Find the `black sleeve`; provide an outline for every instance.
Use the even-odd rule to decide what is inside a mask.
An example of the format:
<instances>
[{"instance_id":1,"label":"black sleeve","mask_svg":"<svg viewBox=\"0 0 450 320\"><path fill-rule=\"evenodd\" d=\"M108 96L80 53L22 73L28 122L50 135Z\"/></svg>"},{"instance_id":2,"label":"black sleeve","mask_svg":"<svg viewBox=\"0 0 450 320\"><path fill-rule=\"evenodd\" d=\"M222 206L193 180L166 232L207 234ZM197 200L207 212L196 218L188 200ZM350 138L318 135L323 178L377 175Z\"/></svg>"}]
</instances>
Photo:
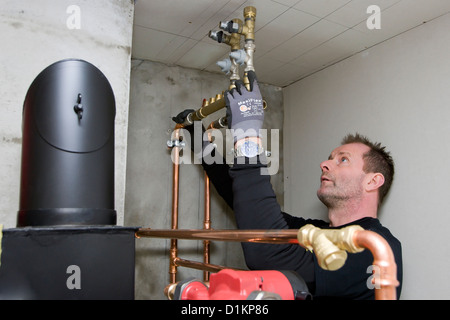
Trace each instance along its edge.
<instances>
[{"instance_id":1,"label":"black sleeve","mask_svg":"<svg viewBox=\"0 0 450 320\"><path fill-rule=\"evenodd\" d=\"M265 166L259 161L255 164L235 164L230 170L230 175L232 180L233 192L233 204L237 225L239 229L285 229L292 228L294 224L298 226L307 221L301 218L296 218L282 212L277 200L270 181L270 175L261 175L261 169ZM281 270L292 270L298 272L309 286L314 282L314 269L313 254L300 246L295 244L279 245L281 244L261 244L243 243L242 245L247 265L250 269Z\"/></svg>"},{"instance_id":2,"label":"black sleeve","mask_svg":"<svg viewBox=\"0 0 450 320\"><path fill-rule=\"evenodd\" d=\"M225 201L230 208L233 209L233 204L232 183L229 174L229 167L224 157L221 156L222 160L220 164L215 161L209 161L211 158L215 158L216 149L213 149L210 155L202 155L201 160L201 165L218 193ZM206 130L200 123L202 129L200 137L195 135L194 125L190 125L183 128L189 133L190 140L189 147L195 158L194 140L202 141L202 136ZM183 123L188 113L195 110L188 109L173 118L176 123ZM205 157L208 161L205 163Z\"/></svg>"},{"instance_id":3,"label":"black sleeve","mask_svg":"<svg viewBox=\"0 0 450 320\"><path fill-rule=\"evenodd\" d=\"M233 193L229 171L230 167L225 163L221 164L217 164L215 163L211 164L207 164L203 163L202 165L211 182L219 195L222 197L230 208L233 209Z\"/></svg>"},{"instance_id":4,"label":"black sleeve","mask_svg":"<svg viewBox=\"0 0 450 320\"><path fill-rule=\"evenodd\" d=\"M225 162L225 161L221 164L216 163L206 164L203 160L202 166L219 195L222 197L230 208L233 209L233 202L232 183L231 179L229 175L229 166Z\"/></svg>"}]
</instances>

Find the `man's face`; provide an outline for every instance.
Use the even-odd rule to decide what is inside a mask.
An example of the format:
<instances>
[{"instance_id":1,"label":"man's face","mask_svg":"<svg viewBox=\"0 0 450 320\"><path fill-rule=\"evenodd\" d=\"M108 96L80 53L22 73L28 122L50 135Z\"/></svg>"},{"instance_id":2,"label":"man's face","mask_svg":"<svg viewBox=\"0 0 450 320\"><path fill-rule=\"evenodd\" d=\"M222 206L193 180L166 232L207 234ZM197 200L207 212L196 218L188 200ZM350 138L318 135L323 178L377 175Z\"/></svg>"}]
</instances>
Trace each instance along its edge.
<instances>
[{"instance_id":1,"label":"man's face","mask_svg":"<svg viewBox=\"0 0 450 320\"><path fill-rule=\"evenodd\" d=\"M329 208L335 207L343 204L348 200L361 198L363 193L363 185L366 175L363 170L364 163L363 154L369 151L369 147L361 143L353 143L342 145L332 151L328 160L324 161L320 165L322 172L320 184L317 194L320 200Z\"/></svg>"}]
</instances>

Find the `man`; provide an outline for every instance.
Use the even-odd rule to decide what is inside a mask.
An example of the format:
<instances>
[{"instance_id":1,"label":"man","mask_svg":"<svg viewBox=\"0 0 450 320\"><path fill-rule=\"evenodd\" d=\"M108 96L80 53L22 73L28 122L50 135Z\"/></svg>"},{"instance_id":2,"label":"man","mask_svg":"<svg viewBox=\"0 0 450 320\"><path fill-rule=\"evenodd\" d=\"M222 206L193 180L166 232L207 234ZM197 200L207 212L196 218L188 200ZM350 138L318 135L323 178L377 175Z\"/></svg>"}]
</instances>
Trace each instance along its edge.
<instances>
[{"instance_id":1,"label":"man","mask_svg":"<svg viewBox=\"0 0 450 320\"><path fill-rule=\"evenodd\" d=\"M261 168L265 167L261 140L258 133L263 123L262 100L255 74L251 72L249 78L252 87L249 92L240 82L236 82L236 88L226 93L228 124L234 135L236 159L232 167L222 164L202 164L218 192L234 210L238 229L298 229L307 224L311 224L321 228L340 228L350 225L357 225L380 234L388 241L394 253L398 270L397 279L402 283L402 267L401 244L377 219L378 208L389 190L394 174L394 163L388 152L379 144L375 144L359 134L347 136L339 147L333 150L328 159L320 164L321 172L320 184L317 194L320 200L327 206L329 222L297 217L282 212L270 182L270 176L261 174ZM374 290L366 283L370 275L366 272L373 261L372 255L368 250L355 254L349 254L345 265L337 271L327 271L320 268L314 254L297 245L291 245L242 243L246 263L250 269L281 270L293 270L303 277L315 299L324 298L374 299ZM180 123L188 112L181 113L173 120ZM401 285L397 289L397 297L400 297Z\"/></svg>"}]
</instances>

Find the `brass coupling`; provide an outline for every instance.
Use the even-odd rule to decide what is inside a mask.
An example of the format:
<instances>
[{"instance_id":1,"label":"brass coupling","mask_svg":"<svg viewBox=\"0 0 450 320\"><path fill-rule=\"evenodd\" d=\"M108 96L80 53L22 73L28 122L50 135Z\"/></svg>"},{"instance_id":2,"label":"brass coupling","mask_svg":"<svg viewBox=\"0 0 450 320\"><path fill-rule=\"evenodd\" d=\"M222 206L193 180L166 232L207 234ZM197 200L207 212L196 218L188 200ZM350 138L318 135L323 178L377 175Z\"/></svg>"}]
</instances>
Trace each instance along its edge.
<instances>
[{"instance_id":1,"label":"brass coupling","mask_svg":"<svg viewBox=\"0 0 450 320\"><path fill-rule=\"evenodd\" d=\"M219 43L224 43L230 46L232 51L239 50L240 48L240 35L237 31L242 28L243 22L239 19L235 19L226 22L222 22L218 25L225 31L232 30L236 30L236 32L232 32L228 35L222 31L218 31L212 30L209 33L209 37Z\"/></svg>"},{"instance_id":2,"label":"brass coupling","mask_svg":"<svg viewBox=\"0 0 450 320\"><path fill-rule=\"evenodd\" d=\"M244 12L243 13L245 20L245 28L240 32L245 35L245 39L248 40L254 40L255 38L255 24L256 12L256 8L252 6L249 6L244 8Z\"/></svg>"},{"instance_id":3,"label":"brass coupling","mask_svg":"<svg viewBox=\"0 0 450 320\"><path fill-rule=\"evenodd\" d=\"M365 230L359 226L350 226L340 229L321 229L309 224L301 228L298 232L297 237L300 245L309 250L314 252L321 268L332 271L340 269L344 265L347 258L347 251L351 253L355 253L363 251L364 249L354 244L353 239L355 232Z\"/></svg>"},{"instance_id":4,"label":"brass coupling","mask_svg":"<svg viewBox=\"0 0 450 320\"><path fill-rule=\"evenodd\" d=\"M221 21L219 24L219 28L228 32L232 34L237 34L245 36L245 40L255 40L255 28L256 8L252 6L244 7L244 11L243 13L245 22L239 19L235 19L228 21ZM223 34L215 33L210 33L210 37L216 40L215 37L220 36L218 37L223 37ZM224 38L224 40L218 42L224 42L230 40Z\"/></svg>"}]
</instances>

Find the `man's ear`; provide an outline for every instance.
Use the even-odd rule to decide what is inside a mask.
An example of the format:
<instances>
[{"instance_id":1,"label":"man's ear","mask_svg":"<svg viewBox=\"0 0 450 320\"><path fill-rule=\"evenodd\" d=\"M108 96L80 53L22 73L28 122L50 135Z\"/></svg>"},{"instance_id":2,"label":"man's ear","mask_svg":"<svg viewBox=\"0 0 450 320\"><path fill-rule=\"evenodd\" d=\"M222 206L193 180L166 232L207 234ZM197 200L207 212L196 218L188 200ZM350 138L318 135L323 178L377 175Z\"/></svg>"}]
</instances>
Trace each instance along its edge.
<instances>
[{"instance_id":1,"label":"man's ear","mask_svg":"<svg viewBox=\"0 0 450 320\"><path fill-rule=\"evenodd\" d=\"M380 173L370 173L365 187L366 187L366 191L370 192L371 191L377 190L379 188L384 184L385 180L384 175Z\"/></svg>"}]
</instances>

